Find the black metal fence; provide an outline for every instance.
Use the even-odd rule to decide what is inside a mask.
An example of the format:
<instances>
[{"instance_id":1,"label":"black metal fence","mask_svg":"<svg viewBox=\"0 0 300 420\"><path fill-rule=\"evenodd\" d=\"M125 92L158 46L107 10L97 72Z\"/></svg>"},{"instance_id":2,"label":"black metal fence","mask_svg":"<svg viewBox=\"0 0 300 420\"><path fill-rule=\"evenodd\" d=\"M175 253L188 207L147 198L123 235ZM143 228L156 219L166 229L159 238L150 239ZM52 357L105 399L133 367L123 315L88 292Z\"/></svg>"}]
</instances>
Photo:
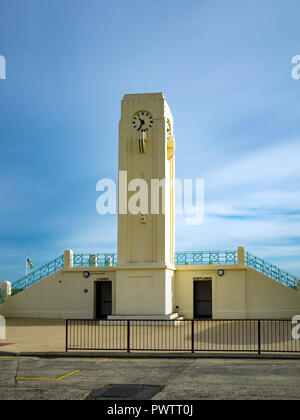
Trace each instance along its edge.
<instances>
[{"instance_id":1,"label":"black metal fence","mask_svg":"<svg viewBox=\"0 0 300 420\"><path fill-rule=\"evenodd\" d=\"M295 326L290 320L251 320L246 320L66 320L66 350L111 351L125 352L136 351L152 352L156 351L165 352L247 352L259 353L300 353L300 340L293 339L292 332Z\"/></svg>"}]
</instances>

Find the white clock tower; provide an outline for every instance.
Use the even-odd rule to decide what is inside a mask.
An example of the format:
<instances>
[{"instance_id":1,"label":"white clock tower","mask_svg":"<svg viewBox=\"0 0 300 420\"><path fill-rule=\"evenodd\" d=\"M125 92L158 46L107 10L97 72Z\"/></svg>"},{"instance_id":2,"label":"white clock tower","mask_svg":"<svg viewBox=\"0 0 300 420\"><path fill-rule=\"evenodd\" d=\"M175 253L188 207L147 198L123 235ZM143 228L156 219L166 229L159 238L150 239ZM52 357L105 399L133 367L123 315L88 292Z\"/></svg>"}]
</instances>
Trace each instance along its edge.
<instances>
[{"instance_id":1,"label":"white clock tower","mask_svg":"<svg viewBox=\"0 0 300 420\"><path fill-rule=\"evenodd\" d=\"M116 277L116 310L112 318L144 317L149 318L167 318L174 317L174 239L174 188L175 144L173 134L173 118L163 94L158 93L150 94L135 94L125 95L122 102L121 118L119 128L119 205L118 228L118 263Z\"/></svg>"}]
</instances>

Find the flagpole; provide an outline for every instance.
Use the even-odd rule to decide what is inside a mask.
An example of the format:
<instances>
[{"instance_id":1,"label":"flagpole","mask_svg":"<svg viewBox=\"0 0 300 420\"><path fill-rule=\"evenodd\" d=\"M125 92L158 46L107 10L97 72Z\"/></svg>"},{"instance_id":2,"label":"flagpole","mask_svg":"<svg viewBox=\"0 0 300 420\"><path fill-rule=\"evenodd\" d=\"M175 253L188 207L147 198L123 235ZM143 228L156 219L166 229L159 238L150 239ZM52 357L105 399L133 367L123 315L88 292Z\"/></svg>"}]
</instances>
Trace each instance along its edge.
<instances>
[{"instance_id":1,"label":"flagpole","mask_svg":"<svg viewBox=\"0 0 300 420\"><path fill-rule=\"evenodd\" d=\"M27 277L27 258L28 258L26 254L25 261L25 274Z\"/></svg>"},{"instance_id":2,"label":"flagpole","mask_svg":"<svg viewBox=\"0 0 300 420\"><path fill-rule=\"evenodd\" d=\"M26 267L26 274L25 283L25 287L27 287L27 280L28 270L28 266L27 259L28 261L28 257L26 254L26 263L25 261Z\"/></svg>"},{"instance_id":3,"label":"flagpole","mask_svg":"<svg viewBox=\"0 0 300 420\"><path fill-rule=\"evenodd\" d=\"M27 278L28 270L28 266L27 261L28 257L26 254L26 263L25 261L26 267L26 271L25 284L25 288L27 288Z\"/></svg>"}]
</instances>

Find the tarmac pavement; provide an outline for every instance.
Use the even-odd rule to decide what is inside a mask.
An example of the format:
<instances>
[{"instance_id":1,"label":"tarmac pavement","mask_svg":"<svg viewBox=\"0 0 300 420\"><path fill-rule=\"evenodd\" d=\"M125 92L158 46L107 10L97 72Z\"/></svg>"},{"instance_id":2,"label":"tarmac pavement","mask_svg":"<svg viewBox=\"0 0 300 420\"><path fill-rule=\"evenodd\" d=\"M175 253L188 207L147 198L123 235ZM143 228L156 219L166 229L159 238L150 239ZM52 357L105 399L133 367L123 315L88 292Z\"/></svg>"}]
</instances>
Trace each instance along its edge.
<instances>
[{"instance_id":1,"label":"tarmac pavement","mask_svg":"<svg viewBox=\"0 0 300 420\"><path fill-rule=\"evenodd\" d=\"M190 359L126 358L72 359L19 358L2 356L0 360L0 400L80 400L90 398L91 394L96 391L111 388L115 385L125 385L135 385L134 388L153 385L156 390L151 400L239 400L300 399L300 360L268 360ZM120 392L119 398L115 392L116 399L126 399L126 393Z\"/></svg>"}]
</instances>

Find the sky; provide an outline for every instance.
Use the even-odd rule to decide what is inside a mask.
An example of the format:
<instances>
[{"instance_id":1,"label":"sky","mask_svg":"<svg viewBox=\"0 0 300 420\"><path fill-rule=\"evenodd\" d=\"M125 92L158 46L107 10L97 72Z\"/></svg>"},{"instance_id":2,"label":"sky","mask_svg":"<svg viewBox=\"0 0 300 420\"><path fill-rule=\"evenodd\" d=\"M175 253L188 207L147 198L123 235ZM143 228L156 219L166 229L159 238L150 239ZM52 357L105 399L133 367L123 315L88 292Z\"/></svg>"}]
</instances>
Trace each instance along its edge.
<instances>
[{"instance_id":1,"label":"sky","mask_svg":"<svg viewBox=\"0 0 300 420\"><path fill-rule=\"evenodd\" d=\"M163 92L174 115L174 131L176 142L176 178L205 179L205 219L200 226L186 226L183 215L176 218L176 249L180 251L231 249L243 246L249 251L300 277L300 124L300 81L292 78L292 58L300 53L300 37L299 26L300 4L298 0L171 0L144 2L133 0L0 0L0 54L6 58L6 80L0 80L0 281L13 281L24 275L26 254L37 267L62 254L65 249L72 249L76 252L111 252L117 249L117 217L112 215L101 216L96 212L97 182L103 177L117 180L118 160L118 127L121 99L125 93Z\"/></svg>"}]
</instances>

